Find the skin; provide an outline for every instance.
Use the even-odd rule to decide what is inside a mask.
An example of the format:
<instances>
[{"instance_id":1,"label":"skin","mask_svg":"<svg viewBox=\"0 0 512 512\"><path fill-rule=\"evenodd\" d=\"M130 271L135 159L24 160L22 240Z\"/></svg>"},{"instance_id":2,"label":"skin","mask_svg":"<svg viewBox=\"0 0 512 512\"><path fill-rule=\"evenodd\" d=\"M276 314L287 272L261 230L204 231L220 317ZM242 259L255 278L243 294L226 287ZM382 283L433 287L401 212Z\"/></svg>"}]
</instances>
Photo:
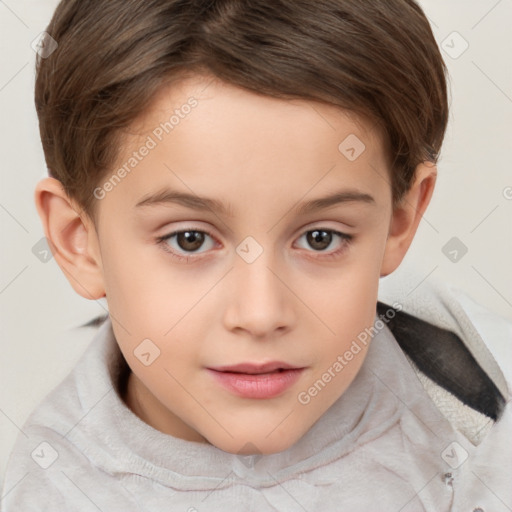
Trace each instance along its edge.
<instances>
[{"instance_id":1,"label":"skin","mask_svg":"<svg viewBox=\"0 0 512 512\"><path fill-rule=\"evenodd\" d=\"M133 124L122 148L118 164L122 166L163 121L192 96L199 102L98 204L98 222L96 226L66 194L57 180L47 177L38 183L35 193L36 207L56 260L76 292L91 300L106 296L116 338L131 371L124 401L137 416L157 430L189 441L210 443L230 453L276 453L294 445L345 391L358 372L368 350L364 348L306 406L298 401L299 393L308 390L364 330L374 323L379 278L393 272L403 259L433 192L437 171L433 164L423 163L416 168L416 180L400 205L393 209L388 166L381 136L370 124L329 105L303 100L282 100L258 95L205 76L194 76L159 92L151 108ZM277 360L306 368L294 386L273 399L239 398L219 385L205 368L251 361L260 363ZM163 187L214 198L230 207L232 216L193 209L174 203L134 208L141 199ZM339 190L357 191L372 196L373 202L347 201L303 216L296 213L299 204ZM204 243L191 248L186 239L176 237L166 240L169 249L189 258L189 262L172 257L156 239L183 228L206 233ZM351 133L364 142L366 150L352 162L337 147ZM149 367L142 364L133 351L147 338L160 349L160 355ZM249 235L264 251L250 264L235 251ZM329 231L319 245L308 239L307 233L321 228L352 235L350 243Z\"/></svg>"}]
</instances>

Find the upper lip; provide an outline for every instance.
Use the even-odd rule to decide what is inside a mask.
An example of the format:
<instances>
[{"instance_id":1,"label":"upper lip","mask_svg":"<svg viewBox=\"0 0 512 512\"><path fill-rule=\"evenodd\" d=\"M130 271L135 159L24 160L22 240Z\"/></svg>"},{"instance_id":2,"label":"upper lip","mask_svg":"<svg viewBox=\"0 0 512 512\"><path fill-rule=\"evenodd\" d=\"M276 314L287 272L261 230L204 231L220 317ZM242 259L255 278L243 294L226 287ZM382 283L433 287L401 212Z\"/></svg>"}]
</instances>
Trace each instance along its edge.
<instances>
[{"instance_id":1,"label":"upper lip","mask_svg":"<svg viewBox=\"0 0 512 512\"><path fill-rule=\"evenodd\" d=\"M287 363L278 361L274 361L266 363L260 364L250 362L233 365L214 367L208 368L215 371L224 372L232 372L250 374L258 374L271 372L280 369L297 369L301 367L291 365Z\"/></svg>"}]
</instances>

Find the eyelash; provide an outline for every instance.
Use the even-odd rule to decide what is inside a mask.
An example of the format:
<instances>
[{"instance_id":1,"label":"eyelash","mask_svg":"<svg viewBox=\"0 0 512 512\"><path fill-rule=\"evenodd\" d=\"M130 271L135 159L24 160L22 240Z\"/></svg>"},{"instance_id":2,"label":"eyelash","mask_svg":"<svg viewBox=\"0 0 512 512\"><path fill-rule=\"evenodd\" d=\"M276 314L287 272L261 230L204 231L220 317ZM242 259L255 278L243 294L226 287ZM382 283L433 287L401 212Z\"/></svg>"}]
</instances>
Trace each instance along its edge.
<instances>
[{"instance_id":1,"label":"eyelash","mask_svg":"<svg viewBox=\"0 0 512 512\"><path fill-rule=\"evenodd\" d=\"M196 229L183 229L181 230L172 232L156 239L157 245L161 246L163 250L171 256L179 261L188 263L189 262L201 258L194 256L184 256L169 248L167 241L180 233L189 232L201 233L207 235L214 240L216 239L209 232ZM352 242L354 237L351 235L334 230L320 227L308 230L303 233L301 237L308 233L319 231L325 232L339 236L342 242L341 247L334 252L324 255L322 251L312 251L322 254L321 259L330 259L338 257L345 251Z\"/></svg>"}]
</instances>

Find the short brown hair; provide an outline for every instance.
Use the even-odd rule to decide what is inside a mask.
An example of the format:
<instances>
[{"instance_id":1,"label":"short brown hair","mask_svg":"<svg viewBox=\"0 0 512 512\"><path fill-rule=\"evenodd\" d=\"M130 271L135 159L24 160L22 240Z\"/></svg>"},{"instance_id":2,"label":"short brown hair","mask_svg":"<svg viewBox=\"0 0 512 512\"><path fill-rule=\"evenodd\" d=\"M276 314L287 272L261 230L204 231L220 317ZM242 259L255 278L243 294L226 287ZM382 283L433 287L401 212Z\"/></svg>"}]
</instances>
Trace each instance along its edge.
<instances>
[{"instance_id":1,"label":"short brown hair","mask_svg":"<svg viewBox=\"0 0 512 512\"><path fill-rule=\"evenodd\" d=\"M448 119L446 68L427 19L420 7L411 0L61 0L46 31L58 42L58 48L47 58L38 58L35 97L43 148L50 175L60 180L67 193L94 221L96 199L92 192L116 163L123 131L148 107L155 94L161 87L186 74L206 72L226 82L257 93L284 99L299 98L325 102L353 112L381 127L390 156L393 199L398 202L413 182L415 166L424 161L437 162Z\"/></svg>"}]
</instances>

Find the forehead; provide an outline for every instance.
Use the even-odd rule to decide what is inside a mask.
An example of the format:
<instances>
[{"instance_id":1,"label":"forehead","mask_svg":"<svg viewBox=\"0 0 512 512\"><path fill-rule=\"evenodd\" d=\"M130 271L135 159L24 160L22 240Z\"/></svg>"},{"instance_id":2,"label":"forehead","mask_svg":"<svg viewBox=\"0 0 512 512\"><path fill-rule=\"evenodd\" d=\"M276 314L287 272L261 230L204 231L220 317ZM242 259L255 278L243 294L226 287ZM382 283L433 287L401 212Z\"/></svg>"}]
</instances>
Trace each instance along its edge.
<instances>
[{"instance_id":1,"label":"forehead","mask_svg":"<svg viewBox=\"0 0 512 512\"><path fill-rule=\"evenodd\" d=\"M156 95L151 105L132 125L125 135L116 167L112 172L124 168L123 179L109 195L109 200L123 201L133 206L152 193L168 187L182 191L217 197L236 214L236 205L232 208L233 198L238 198L243 205L245 199L269 197L271 193L282 195L287 190L291 198L299 199L311 190L313 196L332 188L335 183L351 189L361 185L370 192L381 186L386 174L386 158L380 134L371 123L335 106L303 99L282 99L261 95L223 82L213 77L199 75L189 77L162 88Z\"/></svg>"},{"instance_id":2,"label":"forehead","mask_svg":"<svg viewBox=\"0 0 512 512\"><path fill-rule=\"evenodd\" d=\"M382 134L373 121L338 106L304 98L294 98L286 99L265 95L227 83L214 76L193 74L174 80L171 84L162 86L155 95L152 102L139 118L133 122L130 131L132 136L148 134L159 124L169 121L173 113L177 114L181 120L192 117L199 121L207 129L218 127L222 124L249 128L247 133L253 133L260 128L264 128L259 134L274 132L280 127L286 127L288 132L296 132L298 127L304 135L311 136L314 131L322 131L328 129L339 133L349 129L374 143L379 143ZM192 97L200 104L200 109L193 108L191 114L180 112L186 109ZM297 121L302 123L294 126Z\"/></svg>"}]
</instances>

